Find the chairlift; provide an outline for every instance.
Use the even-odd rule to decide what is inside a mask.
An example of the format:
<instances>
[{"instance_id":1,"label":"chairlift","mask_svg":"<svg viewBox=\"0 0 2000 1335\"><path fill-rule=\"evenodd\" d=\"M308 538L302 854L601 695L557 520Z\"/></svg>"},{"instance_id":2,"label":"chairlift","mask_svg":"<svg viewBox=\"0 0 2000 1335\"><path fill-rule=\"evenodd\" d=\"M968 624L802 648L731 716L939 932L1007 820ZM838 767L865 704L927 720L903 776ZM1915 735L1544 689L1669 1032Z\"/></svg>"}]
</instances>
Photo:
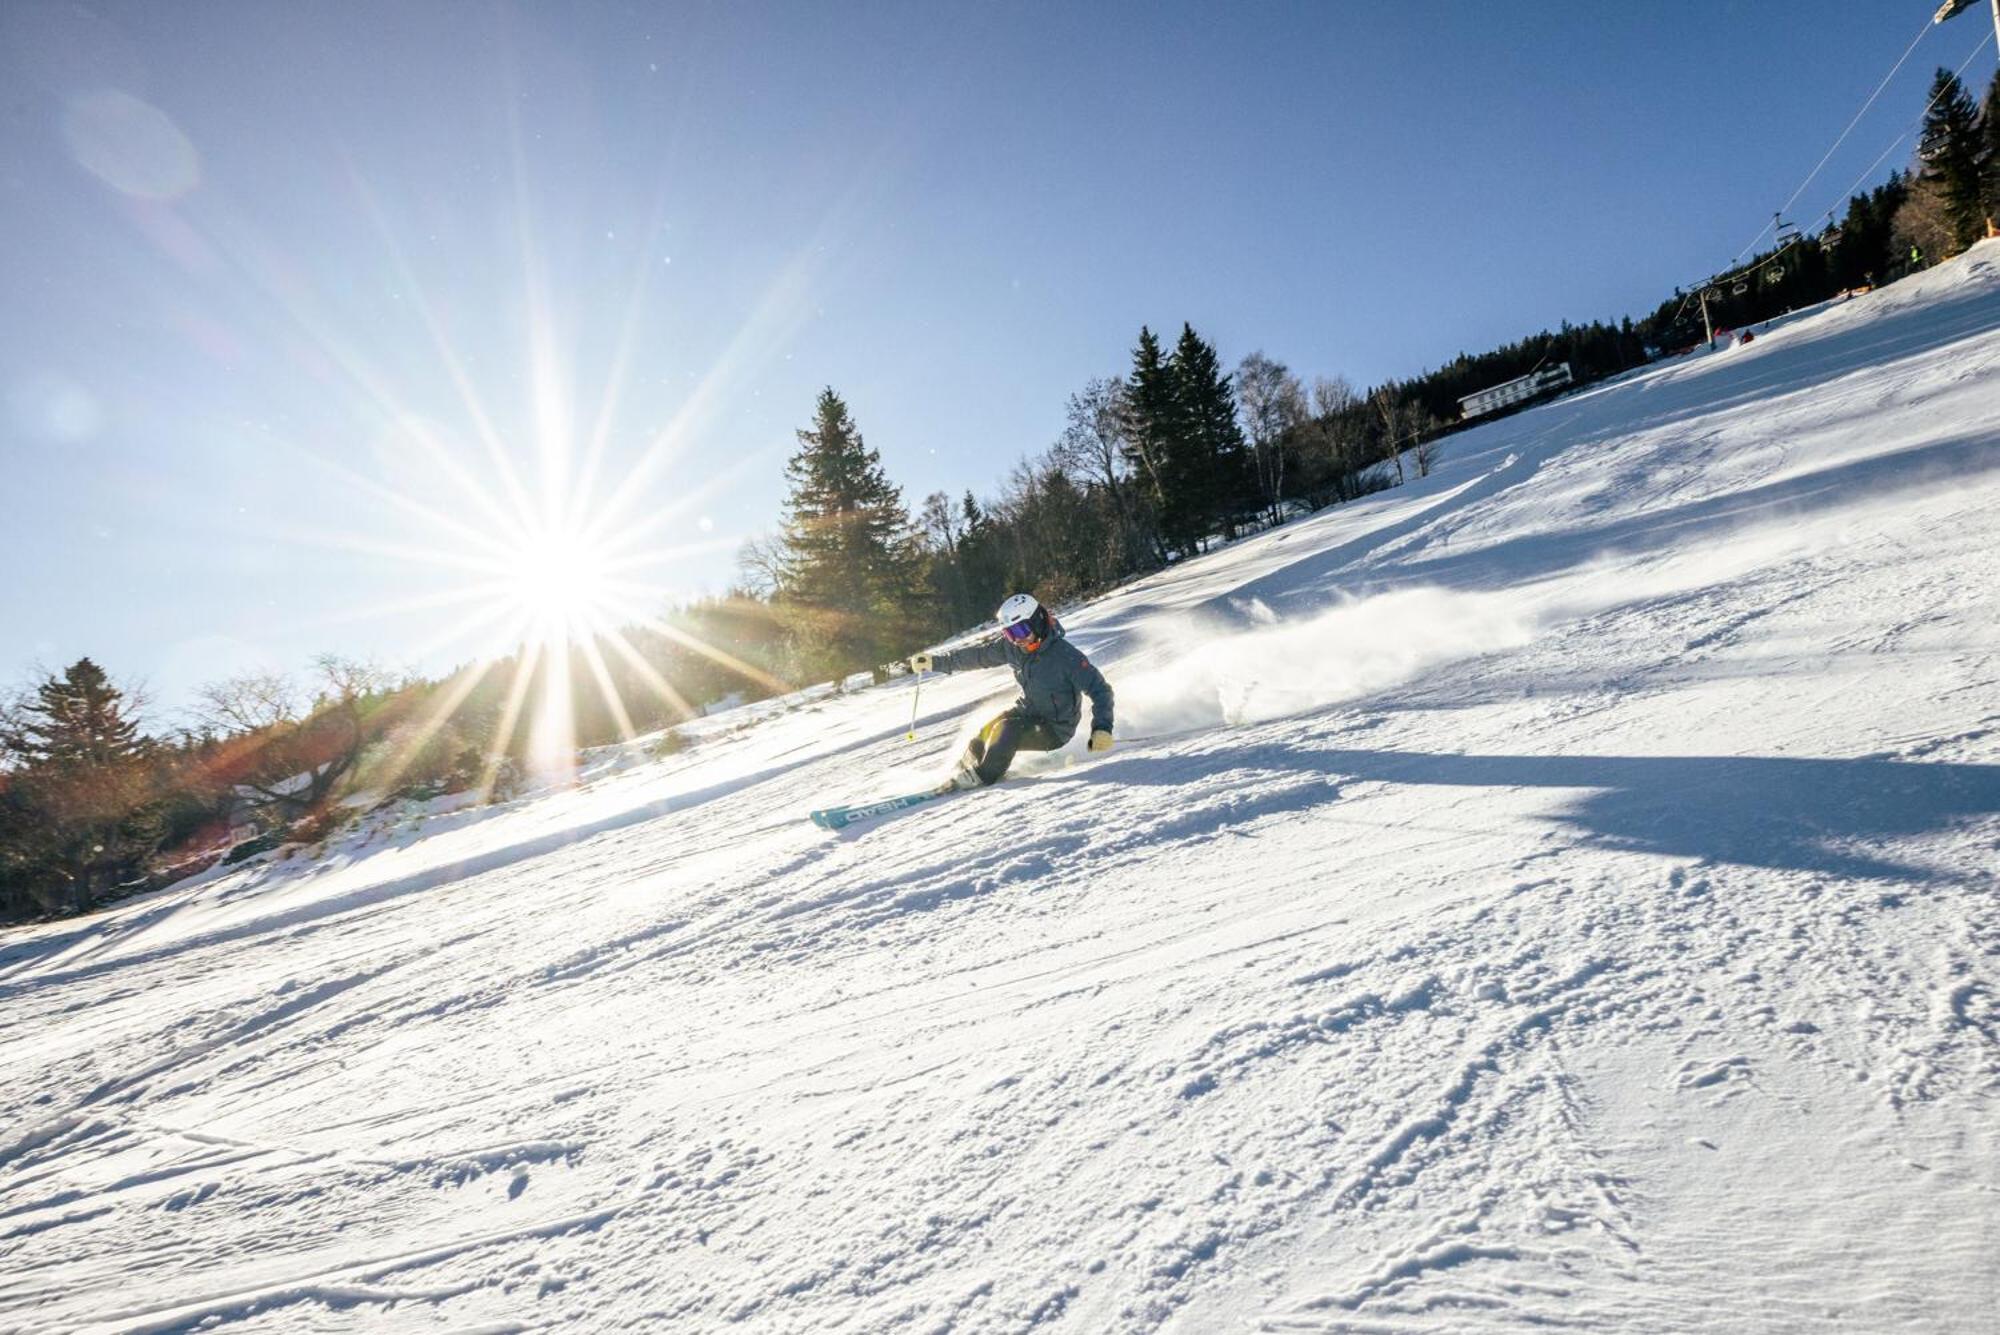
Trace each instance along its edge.
<instances>
[{"instance_id":1,"label":"chairlift","mask_svg":"<svg viewBox=\"0 0 2000 1335\"><path fill-rule=\"evenodd\" d=\"M1741 296L1747 294L1750 289L1750 286L1747 280L1738 280L1731 286L1731 294L1735 296Z\"/></svg>"},{"instance_id":2,"label":"chairlift","mask_svg":"<svg viewBox=\"0 0 2000 1335\"><path fill-rule=\"evenodd\" d=\"M1830 253L1838 247L1842 234L1839 225L1830 225L1820 234L1819 243L1823 251Z\"/></svg>"}]
</instances>

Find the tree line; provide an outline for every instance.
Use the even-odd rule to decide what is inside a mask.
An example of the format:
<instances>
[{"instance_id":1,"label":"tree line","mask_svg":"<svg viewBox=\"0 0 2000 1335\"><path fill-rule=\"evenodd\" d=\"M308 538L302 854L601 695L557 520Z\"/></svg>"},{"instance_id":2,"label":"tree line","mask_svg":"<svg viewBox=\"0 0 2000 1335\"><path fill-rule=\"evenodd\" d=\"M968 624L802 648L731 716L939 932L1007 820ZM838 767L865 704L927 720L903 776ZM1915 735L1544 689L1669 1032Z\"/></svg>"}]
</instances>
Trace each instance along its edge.
<instances>
[{"instance_id":1,"label":"tree line","mask_svg":"<svg viewBox=\"0 0 2000 1335\"><path fill-rule=\"evenodd\" d=\"M789 496L781 532L745 551L741 597L771 610L765 659L792 681L837 677L897 659L912 645L975 625L1011 590L1029 590L1056 604L1102 589L1257 528L1428 474L1441 437L1459 428L1462 397L1561 362L1582 385L1691 349L1706 333L1701 307L1717 329L1743 326L1893 279L1955 253L1990 232L2000 209L2000 74L1979 107L1948 69L1933 79L1914 168L1848 201L1845 217L1809 235L1784 226L1770 248L1691 291L1677 290L1642 319L1569 324L1360 393L1342 376L1317 376L1309 387L1283 363L1253 350L1227 372L1216 348L1185 323L1170 350L1149 326L1140 329L1123 376L1093 378L1067 400L1064 429L1052 446L1017 465L996 497L929 495L912 516L837 391L824 389L787 469Z\"/></svg>"},{"instance_id":2,"label":"tree line","mask_svg":"<svg viewBox=\"0 0 2000 1335\"><path fill-rule=\"evenodd\" d=\"M787 496L780 530L745 547L738 587L565 650L567 663L531 647L430 680L331 655L318 658L308 679L252 672L203 686L188 724L153 734L142 729L145 700L88 658L37 677L0 706L0 921L70 912L288 842L311 845L350 818L353 795L508 797L528 767L532 707L557 671L573 684L574 741L580 748L658 732L661 751L685 744L672 726L712 705L868 672L878 677L911 649L980 624L1007 593L1024 589L1059 607L1243 534L1426 475L1457 421L1460 397L1562 361L1583 384L1689 349L1701 341L1700 295L1718 328L1740 327L1923 268L1989 234L2000 211L2000 75L1978 105L1948 70L1937 71L1916 159L1816 233L1791 235L1693 290L1677 290L1643 318L1563 326L1361 391L1340 375L1306 379L1257 349L1226 370L1217 347L1185 323L1170 347L1149 327L1140 327L1121 374L1093 376L1068 397L1057 438L1016 465L992 495L931 493L911 512L843 398L830 386L819 395L786 469Z\"/></svg>"},{"instance_id":3,"label":"tree line","mask_svg":"<svg viewBox=\"0 0 2000 1335\"><path fill-rule=\"evenodd\" d=\"M304 678L262 670L202 685L183 725L150 733L143 725L149 701L87 657L39 676L0 704L0 922L67 914L287 845L315 845L358 817L356 795L424 800L455 792L490 801L512 797L530 771L535 708L557 666L549 652L527 648L432 679L323 654ZM750 661L779 640L766 606L739 597L700 600L591 644L566 647L576 743L583 747L657 732L731 696L766 696L783 683ZM658 751L675 750L682 739L668 732L653 743Z\"/></svg>"}]
</instances>

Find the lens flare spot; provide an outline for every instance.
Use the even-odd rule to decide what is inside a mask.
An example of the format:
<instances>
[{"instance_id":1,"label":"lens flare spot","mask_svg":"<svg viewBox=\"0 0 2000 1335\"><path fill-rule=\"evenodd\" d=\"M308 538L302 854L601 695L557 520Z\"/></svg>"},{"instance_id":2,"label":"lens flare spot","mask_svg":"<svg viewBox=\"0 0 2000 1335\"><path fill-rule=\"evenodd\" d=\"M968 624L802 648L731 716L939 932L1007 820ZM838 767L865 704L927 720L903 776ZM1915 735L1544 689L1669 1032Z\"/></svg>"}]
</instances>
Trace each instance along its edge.
<instances>
[{"instance_id":1,"label":"lens flare spot","mask_svg":"<svg viewBox=\"0 0 2000 1335\"><path fill-rule=\"evenodd\" d=\"M200 179L199 155L191 141L165 113L132 95L113 89L101 89L71 98L64 110L61 132L72 154L83 167L115 189L140 199L173 200L193 189Z\"/></svg>"},{"instance_id":2,"label":"lens flare spot","mask_svg":"<svg viewBox=\"0 0 2000 1335\"><path fill-rule=\"evenodd\" d=\"M104 426L104 413L95 399L81 386L59 375L41 374L28 377L9 388L7 398L12 417L20 429L32 436L57 442L81 442L96 436Z\"/></svg>"}]
</instances>

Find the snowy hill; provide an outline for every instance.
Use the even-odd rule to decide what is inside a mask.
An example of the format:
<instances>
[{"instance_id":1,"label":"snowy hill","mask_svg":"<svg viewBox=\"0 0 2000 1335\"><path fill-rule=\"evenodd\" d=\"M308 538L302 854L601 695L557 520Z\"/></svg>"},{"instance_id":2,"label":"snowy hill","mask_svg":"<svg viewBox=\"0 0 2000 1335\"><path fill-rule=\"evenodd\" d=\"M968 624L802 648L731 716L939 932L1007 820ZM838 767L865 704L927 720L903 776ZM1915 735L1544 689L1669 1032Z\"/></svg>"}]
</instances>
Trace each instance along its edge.
<instances>
[{"instance_id":1,"label":"snowy hill","mask_svg":"<svg viewBox=\"0 0 2000 1335\"><path fill-rule=\"evenodd\" d=\"M27 1331L688 1329L813 1330L1975 1330L2000 1300L2000 345L2000 244L1888 289L1790 319L1742 348L1662 365L1453 438L1435 476L1194 560L1065 617L1119 691L1120 747L1106 758L1058 757L1004 785L831 836L803 820L809 806L901 791L932 775L1006 684L996 672L926 683L919 745L905 742L909 681L777 713L664 760L606 770L579 789L355 840L321 858L232 869L77 922L0 937L0 1327Z\"/></svg>"}]
</instances>

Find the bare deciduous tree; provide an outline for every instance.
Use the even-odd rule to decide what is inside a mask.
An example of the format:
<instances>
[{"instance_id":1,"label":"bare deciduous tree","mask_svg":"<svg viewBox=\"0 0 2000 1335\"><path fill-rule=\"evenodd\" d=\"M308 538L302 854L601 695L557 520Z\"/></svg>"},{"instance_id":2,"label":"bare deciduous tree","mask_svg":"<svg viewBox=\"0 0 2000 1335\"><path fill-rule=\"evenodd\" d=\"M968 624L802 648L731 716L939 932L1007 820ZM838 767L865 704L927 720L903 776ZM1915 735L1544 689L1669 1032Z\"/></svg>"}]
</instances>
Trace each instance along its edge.
<instances>
[{"instance_id":1,"label":"bare deciduous tree","mask_svg":"<svg viewBox=\"0 0 2000 1335\"><path fill-rule=\"evenodd\" d=\"M1372 403L1382 423L1383 433L1382 451L1384 459L1393 463L1398 485L1407 481L1401 453L1405 445L1406 418L1403 401L1386 386L1376 391Z\"/></svg>"},{"instance_id":2,"label":"bare deciduous tree","mask_svg":"<svg viewBox=\"0 0 2000 1335\"><path fill-rule=\"evenodd\" d=\"M1370 464L1368 435L1359 411L1362 406L1361 396L1345 377L1317 377L1313 389L1315 412L1326 427L1327 445L1331 456L1339 497L1352 500L1362 494L1361 476Z\"/></svg>"},{"instance_id":3,"label":"bare deciduous tree","mask_svg":"<svg viewBox=\"0 0 2000 1335\"><path fill-rule=\"evenodd\" d=\"M1135 553L1150 547L1157 556L1157 544L1142 537L1140 515L1141 502L1128 481L1128 458L1135 452L1128 428L1130 413L1125 382L1115 378L1094 378L1067 400L1065 430L1051 453L1052 462L1065 472L1102 486L1110 497L1117 520L1122 553Z\"/></svg>"},{"instance_id":4,"label":"bare deciduous tree","mask_svg":"<svg viewBox=\"0 0 2000 1335\"><path fill-rule=\"evenodd\" d=\"M1124 481L1127 412L1124 383L1114 378L1094 378L1067 400L1065 429L1055 448L1055 456L1063 466L1105 485L1116 497L1122 493Z\"/></svg>"},{"instance_id":5,"label":"bare deciduous tree","mask_svg":"<svg viewBox=\"0 0 2000 1335\"><path fill-rule=\"evenodd\" d=\"M314 810L325 802L340 779L352 768L364 745L363 704L393 686L391 675L375 664L328 654L316 658L314 682L304 687L282 672L253 672L205 685L197 691L199 718L210 727L231 734L229 770L237 788L256 805L286 818Z\"/></svg>"},{"instance_id":6,"label":"bare deciduous tree","mask_svg":"<svg viewBox=\"0 0 2000 1335\"><path fill-rule=\"evenodd\" d=\"M933 549L948 558L955 558L957 553L960 519L948 496L943 491L935 491L925 497L917 516L917 528Z\"/></svg>"},{"instance_id":7,"label":"bare deciduous tree","mask_svg":"<svg viewBox=\"0 0 2000 1335\"><path fill-rule=\"evenodd\" d=\"M1409 438L1419 477L1427 477L1435 464L1438 444L1438 422L1434 414L1420 404L1410 404L1405 407L1405 428Z\"/></svg>"},{"instance_id":8,"label":"bare deciduous tree","mask_svg":"<svg viewBox=\"0 0 2000 1335\"><path fill-rule=\"evenodd\" d=\"M1919 177L1911 183L1908 194L1893 216L1892 229L1897 242L1907 250L1913 247L1921 250L1928 261L1935 262L1952 252L1955 238L1948 201L1944 187L1937 181Z\"/></svg>"},{"instance_id":9,"label":"bare deciduous tree","mask_svg":"<svg viewBox=\"0 0 2000 1335\"><path fill-rule=\"evenodd\" d=\"M1301 465L1304 494L1314 507L1355 498L1360 492L1357 476L1371 461L1368 452L1373 440L1360 413L1361 401L1350 382L1343 377L1317 377L1311 390L1312 410L1290 433L1286 441Z\"/></svg>"},{"instance_id":10,"label":"bare deciduous tree","mask_svg":"<svg viewBox=\"0 0 2000 1335\"><path fill-rule=\"evenodd\" d=\"M296 721L303 702L299 688L286 674L274 671L247 673L203 685L197 692L199 721L221 733L254 733Z\"/></svg>"},{"instance_id":11,"label":"bare deciduous tree","mask_svg":"<svg viewBox=\"0 0 2000 1335\"><path fill-rule=\"evenodd\" d=\"M1332 417L1348 411L1358 403L1358 396L1352 384L1343 376L1321 376L1316 378L1312 390L1314 412L1321 417Z\"/></svg>"},{"instance_id":12,"label":"bare deciduous tree","mask_svg":"<svg viewBox=\"0 0 2000 1335\"><path fill-rule=\"evenodd\" d=\"M743 587L760 598L771 599L783 584L786 567L783 544L779 538L769 535L759 535L746 540L738 552L737 564Z\"/></svg>"},{"instance_id":13,"label":"bare deciduous tree","mask_svg":"<svg viewBox=\"0 0 2000 1335\"><path fill-rule=\"evenodd\" d=\"M1305 389L1287 367L1255 350L1242 359L1236 373L1236 387L1246 434L1251 444L1258 488L1273 520L1283 497L1286 437L1309 417Z\"/></svg>"}]
</instances>

